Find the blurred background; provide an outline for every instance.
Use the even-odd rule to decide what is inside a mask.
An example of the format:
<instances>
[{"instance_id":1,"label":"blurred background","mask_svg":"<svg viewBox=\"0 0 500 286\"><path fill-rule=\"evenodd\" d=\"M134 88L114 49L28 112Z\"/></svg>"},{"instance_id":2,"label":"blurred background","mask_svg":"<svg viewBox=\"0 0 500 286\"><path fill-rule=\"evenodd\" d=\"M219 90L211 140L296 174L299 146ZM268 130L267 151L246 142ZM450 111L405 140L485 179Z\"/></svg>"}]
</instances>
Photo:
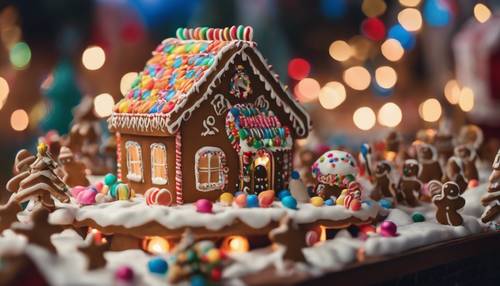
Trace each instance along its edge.
<instances>
[{"instance_id":1,"label":"blurred background","mask_svg":"<svg viewBox=\"0 0 500 286\"><path fill-rule=\"evenodd\" d=\"M484 131L488 148L496 151L500 136L500 17L494 14L500 7L500 1L444 0L254 0L250 1L152 0L76 0L0 1L0 167L0 183L2 187L11 175L11 167L16 152L22 147L33 150L39 137L52 129L62 135L67 133L74 116L72 110L84 98L91 103L91 111L96 120L109 116L114 103L122 97L157 45L165 38L174 37L177 27L250 25L254 27L254 38L260 50L287 85L291 93L308 108L313 121L314 132L303 144L323 144L358 148L362 142L383 139L390 130L396 129L407 138L414 138L418 129L445 127L452 132L467 123L478 124ZM104 129L102 136L107 137L104 119L99 123Z\"/></svg>"}]
</instances>

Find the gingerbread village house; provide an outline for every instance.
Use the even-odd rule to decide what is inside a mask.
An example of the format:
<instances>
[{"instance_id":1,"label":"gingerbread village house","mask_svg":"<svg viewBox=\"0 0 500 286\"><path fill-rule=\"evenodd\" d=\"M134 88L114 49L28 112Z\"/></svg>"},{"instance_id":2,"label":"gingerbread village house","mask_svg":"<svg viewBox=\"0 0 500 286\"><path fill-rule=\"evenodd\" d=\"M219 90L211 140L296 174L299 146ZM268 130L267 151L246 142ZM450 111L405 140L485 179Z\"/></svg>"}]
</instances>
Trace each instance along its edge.
<instances>
[{"instance_id":1,"label":"gingerbread village house","mask_svg":"<svg viewBox=\"0 0 500 286\"><path fill-rule=\"evenodd\" d=\"M109 122L110 129L116 133L119 175L136 193L143 193L151 187L165 188L171 193L174 203L193 202L202 198L215 201L222 192L234 192L240 190L251 193L269 189L279 190L287 185L292 166L292 153L294 139L307 137L310 126L310 121L307 113L287 91L256 48L256 43L252 41L252 28L240 26L222 29L202 28L191 29L181 28L177 29L177 37L164 40L156 49L144 69L133 83L130 91L115 107Z\"/></svg>"}]
</instances>

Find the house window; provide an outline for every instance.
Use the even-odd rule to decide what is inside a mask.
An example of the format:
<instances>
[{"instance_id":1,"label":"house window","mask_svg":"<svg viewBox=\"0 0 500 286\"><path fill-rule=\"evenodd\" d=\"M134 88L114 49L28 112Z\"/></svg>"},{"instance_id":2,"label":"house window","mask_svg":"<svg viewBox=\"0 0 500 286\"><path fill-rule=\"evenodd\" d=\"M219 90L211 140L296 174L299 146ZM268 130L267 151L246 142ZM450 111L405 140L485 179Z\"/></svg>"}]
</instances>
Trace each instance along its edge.
<instances>
[{"instance_id":1,"label":"house window","mask_svg":"<svg viewBox=\"0 0 500 286\"><path fill-rule=\"evenodd\" d=\"M195 168L196 186L197 190L204 192L223 189L226 179L227 168L225 166L225 154L220 148L214 147L203 147L197 151L195 159Z\"/></svg>"},{"instance_id":2,"label":"house window","mask_svg":"<svg viewBox=\"0 0 500 286\"><path fill-rule=\"evenodd\" d=\"M150 147L151 153L151 175L152 183L158 185L164 185L168 183L167 174L167 157L166 148L164 144L157 143L153 143Z\"/></svg>"},{"instance_id":3,"label":"house window","mask_svg":"<svg viewBox=\"0 0 500 286\"><path fill-rule=\"evenodd\" d=\"M127 179L136 182L143 182L143 173L142 158L141 149L140 145L136 142L132 141L127 141L125 147L126 147L127 163L127 168L128 172L127 175Z\"/></svg>"}]
</instances>

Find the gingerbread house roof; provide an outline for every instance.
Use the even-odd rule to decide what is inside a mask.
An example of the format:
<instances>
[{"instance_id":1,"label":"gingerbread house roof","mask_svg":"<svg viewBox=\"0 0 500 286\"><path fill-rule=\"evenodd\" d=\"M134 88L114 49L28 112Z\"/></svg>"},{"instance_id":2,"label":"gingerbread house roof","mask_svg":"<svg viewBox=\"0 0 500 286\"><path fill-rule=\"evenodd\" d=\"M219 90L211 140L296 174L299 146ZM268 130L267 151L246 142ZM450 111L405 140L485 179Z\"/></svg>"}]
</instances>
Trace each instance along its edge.
<instances>
[{"instance_id":1,"label":"gingerbread house roof","mask_svg":"<svg viewBox=\"0 0 500 286\"><path fill-rule=\"evenodd\" d=\"M111 130L129 130L139 132L148 132L160 131L169 134L174 134L179 128L183 120L188 120L193 110L200 106L203 101L213 97L212 90L222 75L229 67L237 55L241 55L242 59L249 62L254 71L265 84L266 90L270 90L270 100L275 100L287 115L294 133L297 137L306 137L310 126L310 121L306 112L277 79L277 75L272 73L260 53L255 49L256 45L252 40L253 28L240 26L221 29L204 28L188 29L178 28L177 33L177 38L169 38L163 41L153 52L153 57L147 62L145 67L132 84L130 91L115 105L113 113L109 120Z\"/></svg>"}]
</instances>

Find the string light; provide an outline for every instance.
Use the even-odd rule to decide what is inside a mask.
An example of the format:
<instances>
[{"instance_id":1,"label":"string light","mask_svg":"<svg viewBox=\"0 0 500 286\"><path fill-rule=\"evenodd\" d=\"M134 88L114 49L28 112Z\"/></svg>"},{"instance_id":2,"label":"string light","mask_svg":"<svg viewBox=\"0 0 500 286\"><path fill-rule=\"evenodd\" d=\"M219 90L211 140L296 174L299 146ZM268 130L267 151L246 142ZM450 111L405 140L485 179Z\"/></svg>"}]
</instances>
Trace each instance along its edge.
<instances>
[{"instance_id":1,"label":"string light","mask_svg":"<svg viewBox=\"0 0 500 286\"><path fill-rule=\"evenodd\" d=\"M384 57L388 60L394 62L395 62L401 59L404 54L404 50L400 42L394 39L387 39L381 46L381 52Z\"/></svg>"},{"instance_id":2,"label":"string light","mask_svg":"<svg viewBox=\"0 0 500 286\"><path fill-rule=\"evenodd\" d=\"M293 58L288 64L288 74L291 78L296 80L300 80L308 76L310 72L311 67L309 63L309 62L304 59L300 58Z\"/></svg>"},{"instance_id":3,"label":"string light","mask_svg":"<svg viewBox=\"0 0 500 286\"><path fill-rule=\"evenodd\" d=\"M438 121L441 116L442 112L442 108L440 103L437 99L433 98L430 98L421 103L419 107L419 114L421 118L425 121L429 122L433 122Z\"/></svg>"},{"instance_id":4,"label":"string light","mask_svg":"<svg viewBox=\"0 0 500 286\"><path fill-rule=\"evenodd\" d=\"M397 74L395 70L392 67L388 66L382 66L378 68L377 68L375 72L375 78L378 85L383 88L387 89L391 88L396 84L397 80Z\"/></svg>"},{"instance_id":5,"label":"string light","mask_svg":"<svg viewBox=\"0 0 500 286\"><path fill-rule=\"evenodd\" d=\"M231 253L241 253L248 252L250 247L248 239L242 236L229 236L224 239L221 245L221 250Z\"/></svg>"},{"instance_id":6,"label":"string light","mask_svg":"<svg viewBox=\"0 0 500 286\"><path fill-rule=\"evenodd\" d=\"M150 253L157 255L162 255L167 254L170 249L170 245L169 241L161 237L157 236L152 236L154 237L148 237L144 238L143 243L143 249Z\"/></svg>"},{"instance_id":7,"label":"string light","mask_svg":"<svg viewBox=\"0 0 500 286\"><path fill-rule=\"evenodd\" d=\"M9 59L14 68L19 69L23 69L27 67L31 59L31 51L28 45L24 42L18 42L10 49L9 54Z\"/></svg>"},{"instance_id":8,"label":"string light","mask_svg":"<svg viewBox=\"0 0 500 286\"><path fill-rule=\"evenodd\" d=\"M85 49L85 50L82 55L82 62L85 68L89 70L97 70L101 68L104 64L106 58L104 50L100 47L96 46L92 46Z\"/></svg>"},{"instance_id":9,"label":"string light","mask_svg":"<svg viewBox=\"0 0 500 286\"><path fill-rule=\"evenodd\" d=\"M483 23L485 22L491 17L492 13L490 9L485 5L481 3L477 3L474 7L474 15L477 21L481 23Z\"/></svg>"},{"instance_id":10,"label":"string light","mask_svg":"<svg viewBox=\"0 0 500 286\"><path fill-rule=\"evenodd\" d=\"M414 7L420 4L421 0L399 0L400 4L404 6L410 7Z\"/></svg>"},{"instance_id":11,"label":"string light","mask_svg":"<svg viewBox=\"0 0 500 286\"><path fill-rule=\"evenodd\" d=\"M113 107L115 103L113 98L110 94L106 93L104 93L99 95L94 98L94 110L97 116L101 117L101 118L109 116L112 114Z\"/></svg>"},{"instance_id":12,"label":"string light","mask_svg":"<svg viewBox=\"0 0 500 286\"><path fill-rule=\"evenodd\" d=\"M362 10L364 14L368 17L376 17L381 15L386 11L387 7L385 1L381 0L363 0L362 6Z\"/></svg>"},{"instance_id":13,"label":"string light","mask_svg":"<svg viewBox=\"0 0 500 286\"><path fill-rule=\"evenodd\" d=\"M27 113L25 110L21 109L17 109L11 114L10 121L11 127L16 131L21 131L25 130L28 126L29 122L29 118Z\"/></svg>"},{"instance_id":14,"label":"string light","mask_svg":"<svg viewBox=\"0 0 500 286\"><path fill-rule=\"evenodd\" d=\"M343 83L333 81L326 84L321 90L318 97L320 105L324 108L330 110L335 108L342 104L346 98L346 92Z\"/></svg>"},{"instance_id":15,"label":"string light","mask_svg":"<svg viewBox=\"0 0 500 286\"><path fill-rule=\"evenodd\" d=\"M401 123L402 119L402 112L398 105L392 102L389 102L385 104L379 109L377 117L379 124L389 127L395 127Z\"/></svg>"},{"instance_id":16,"label":"string light","mask_svg":"<svg viewBox=\"0 0 500 286\"><path fill-rule=\"evenodd\" d=\"M0 77L0 110L2 109L6 102L10 89L7 81L2 77Z\"/></svg>"},{"instance_id":17,"label":"string light","mask_svg":"<svg viewBox=\"0 0 500 286\"><path fill-rule=\"evenodd\" d=\"M445 85L444 89L444 93L445 97L449 102L451 104L456 104L459 102L460 94L461 91L458 82L455 80L449 80Z\"/></svg>"},{"instance_id":18,"label":"string light","mask_svg":"<svg viewBox=\"0 0 500 286\"><path fill-rule=\"evenodd\" d=\"M399 12L397 17L399 22L403 28L404 28L408 31L417 31L421 29L422 25L422 16L419 10L418 10L414 8L406 8Z\"/></svg>"},{"instance_id":19,"label":"string light","mask_svg":"<svg viewBox=\"0 0 500 286\"><path fill-rule=\"evenodd\" d=\"M353 66L355 67L351 67L344 71L343 78L346 84L352 88L356 90L364 90L368 88L370 84L371 78L371 76L367 69L361 66Z\"/></svg>"},{"instance_id":20,"label":"string light","mask_svg":"<svg viewBox=\"0 0 500 286\"><path fill-rule=\"evenodd\" d=\"M329 49L329 53L332 58L340 62L348 60L353 54L353 50L347 42L340 40L336 41L335 41L330 45Z\"/></svg>"},{"instance_id":21,"label":"string light","mask_svg":"<svg viewBox=\"0 0 500 286\"><path fill-rule=\"evenodd\" d=\"M316 99L319 95L320 90L321 88L319 82L312 78L305 78L301 80L300 80L296 87L297 94L299 99L303 102L310 102Z\"/></svg>"},{"instance_id":22,"label":"string light","mask_svg":"<svg viewBox=\"0 0 500 286\"><path fill-rule=\"evenodd\" d=\"M129 91L134 80L137 78L138 74L137 72L130 72L123 75L120 81L120 90L123 96L124 95L125 96Z\"/></svg>"},{"instance_id":23,"label":"string light","mask_svg":"<svg viewBox=\"0 0 500 286\"><path fill-rule=\"evenodd\" d=\"M357 127L362 130L368 130L372 128L375 124L376 120L376 117L374 112L371 108L367 107L360 107L354 112L353 117L353 121L356 126Z\"/></svg>"},{"instance_id":24,"label":"string light","mask_svg":"<svg viewBox=\"0 0 500 286\"><path fill-rule=\"evenodd\" d=\"M472 110L474 106L474 95L473 90L467 87L463 87L460 93L458 104L461 109L465 112L468 112Z\"/></svg>"}]
</instances>

